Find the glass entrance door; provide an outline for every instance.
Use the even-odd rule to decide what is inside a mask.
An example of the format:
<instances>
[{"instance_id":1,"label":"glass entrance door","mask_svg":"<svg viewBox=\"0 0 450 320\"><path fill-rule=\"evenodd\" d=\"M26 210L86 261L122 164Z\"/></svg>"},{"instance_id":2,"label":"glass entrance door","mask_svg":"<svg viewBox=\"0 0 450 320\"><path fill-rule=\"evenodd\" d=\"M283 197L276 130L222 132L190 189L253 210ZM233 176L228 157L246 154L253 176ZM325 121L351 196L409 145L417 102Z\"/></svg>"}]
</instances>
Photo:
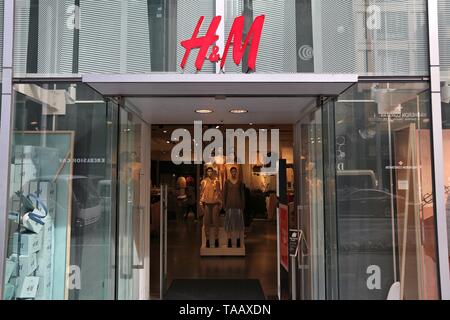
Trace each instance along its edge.
<instances>
[{"instance_id":1,"label":"glass entrance door","mask_svg":"<svg viewBox=\"0 0 450 320\"><path fill-rule=\"evenodd\" d=\"M141 132L143 125L140 119L121 108L120 115L119 158L119 194L118 227L118 237L119 241L118 248L118 299L123 300L134 300L139 298L139 272L143 267L143 254L142 249L144 241L142 227L144 227L142 220L144 209L141 205L140 196L141 180L142 172L141 149Z\"/></svg>"},{"instance_id":2,"label":"glass entrance door","mask_svg":"<svg viewBox=\"0 0 450 320\"><path fill-rule=\"evenodd\" d=\"M302 121L297 124L297 131L300 141L300 177L299 177L301 188L299 199L300 204L299 209L299 224L304 236L301 243L299 259L300 279L300 297L305 300L316 299L325 299L324 295L325 285L324 280L325 276L324 263L324 223L323 168L323 160L322 113L322 109L318 108Z\"/></svg>"}]
</instances>

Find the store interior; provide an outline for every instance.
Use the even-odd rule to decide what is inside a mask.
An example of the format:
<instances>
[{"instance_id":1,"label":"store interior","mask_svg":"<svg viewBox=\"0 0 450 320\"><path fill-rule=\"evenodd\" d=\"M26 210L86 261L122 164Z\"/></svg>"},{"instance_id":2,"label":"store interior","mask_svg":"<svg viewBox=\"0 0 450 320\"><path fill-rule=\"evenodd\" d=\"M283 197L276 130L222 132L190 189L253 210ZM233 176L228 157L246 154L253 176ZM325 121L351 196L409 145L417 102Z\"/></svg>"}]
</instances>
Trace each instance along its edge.
<instances>
[{"instance_id":1,"label":"store interior","mask_svg":"<svg viewBox=\"0 0 450 320\"><path fill-rule=\"evenodd\" d=\"M181 126L178 125L152 125L152 201L151 212L152 216L151 267L153 278L158 277L159 262L160 216L160 185L168 185L168 237L167 244L168 266L168 288L176 279L250 279L259 281L266 297L277 296L277 232L276 228L277 186L277 172L267 174L261 173L261 165L244 164L240 165L208 164L174 165L170 158L172 149L176 143L168 143L172 132ZM217 180L222 198L226 187L226 182L231 179L230 169L238 167L238 178L244 190L243 219L245 227L239 235L232 235L228 238L224 228L228 219L223 202L218 209L220 217L220 251L214 253L213 237L210 244L211 252L202 252L206 248L202 230L204 215L201 203L202 191L201 183L205 178L209 167L213 168L213 180ZM204 128L217 128L223 132L227 129L260 130L270 130L274 128L280 130L280 140L281 158L287 160L287 180L286 189L292 203L294 194L293 151L293 131L291 125L283 124L279 125L204 125ZM159 294L159 281L151 281L153 295ZM193 131L193 126L186 126L187 131Z\"/></svg>"},{"instance_id":2,"label":"store interior","mask_svg":"<svg viewBox=\"0 0 450 320\"><path fill-rule=\"evenodd\" d=\"M291 207L294 208L294 123L299 120L302 112L316 103L314 98L288 98L278 99L254 98L144 98L148 105L145 109L140 107L144 99L135 98L128 100L138 109L145 110L143 117L151 117L151 179L152 183L151 212L151 233L150 282L151 298L160 299L161 235L161 186L167 186L167 270L165 282L165 299L190 298L202 299L207 295L197 292L201 282L212 295L229 290L239 295L239 291L247 291L241 285L249 280L248 289L258 286L262 299L274 299L278 296L277 233L277 210L279 186L277 169L267 174L262 170L263 164L250 164L248 139L245 146L246 159L245 164L227 164L225 157L215 157L213 161L178 165L172 162L172 151L179 141L172 141L172 134L179 129L188 131L195 145L195 134L194 121L202 121L202 133L210 129L220 130L224 137L223 146L226 147L226 130L255 131L259 141L261 132L268 133L270 145L271 132L279 130L279 159L286 160L284 189ZM202 204L202 182L208 178L208 168L213 168L212 179L217 182L222 201L228 181L232 178L231 170L237 168L236 178L242 186L244 203L242 209L243 228L231 233L225 231L229 218L223 201L218 207L219 244L214 243L215 223L211 225L210 245L206 245L204 225L205 208ZM273 113L273 107L276 103L283 112ZM208 284L217 287L217 292L208 288ZM209 109L211 113L198 113ZM204 142L203 148L210 143ZM248 292L255 298L255 293Z\"/></svg>"}]
</instances>

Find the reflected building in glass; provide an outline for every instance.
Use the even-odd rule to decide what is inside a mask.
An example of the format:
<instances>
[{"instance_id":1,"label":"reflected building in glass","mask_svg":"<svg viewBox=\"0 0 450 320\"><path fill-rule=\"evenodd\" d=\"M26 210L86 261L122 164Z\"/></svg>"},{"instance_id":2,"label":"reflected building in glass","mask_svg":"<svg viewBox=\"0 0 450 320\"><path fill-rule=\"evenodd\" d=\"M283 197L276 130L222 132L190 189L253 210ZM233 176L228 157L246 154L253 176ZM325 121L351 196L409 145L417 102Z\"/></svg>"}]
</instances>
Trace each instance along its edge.
<instances>
[{"instance_id":1,"label":"reflected building in glass","mask_svg":"<svg viewBox=\"0 0 450 320\"><path fill-rule=\"evenodd\" d=\"M276 0L0 0L0 58L2 62L0 164L4 186L0 187L0 296L4 300L173 299L194 291L202 280L214 293L234 284L222 282L257 280L260 294L231 291L226 299L278 298L285 300L450 300L449 240L450 224L450 166L446 160L450 145L450 5L444 0ZM208 129L224 133L241 129L246 133L240 154L236 149L207 148L222 139L207 135ZM213 29L210 24L215 16L222 16L212 42L192 49L184 69L181 65L186 52L181 41L204 37ZM224 185L239 188L240 208L227 208L221 198ZM172 153L178 143L188 143L192 155L210 151L208 160ZM215 203L204 203L199 196L210 179ZM252 23L260 16L265 16L260 41L256 41ZM279 153L267 152L261 143L278 137ZM215 53L223 58L226 42L231 43L224 68L212 58ZM250 50L259 43L255 70L249 70ZM246 225L235 238L223 226ZM243 17L244 23L240 42L235 27L237 17ZM259 160L228 163L223 159L236 159L237 154ZM276 170L268 173L266 159L276 159ZM180 129L188 139L183 141L171 134ZM194 120L203 122L200 135L194 129ZM194 64L203 54L205 61L200 70ZM298 236L288 249L288 234ZM197 160L181 163L177 157ZM204 231L212 225L218 233Z\"/></svg>"}]
</instances>

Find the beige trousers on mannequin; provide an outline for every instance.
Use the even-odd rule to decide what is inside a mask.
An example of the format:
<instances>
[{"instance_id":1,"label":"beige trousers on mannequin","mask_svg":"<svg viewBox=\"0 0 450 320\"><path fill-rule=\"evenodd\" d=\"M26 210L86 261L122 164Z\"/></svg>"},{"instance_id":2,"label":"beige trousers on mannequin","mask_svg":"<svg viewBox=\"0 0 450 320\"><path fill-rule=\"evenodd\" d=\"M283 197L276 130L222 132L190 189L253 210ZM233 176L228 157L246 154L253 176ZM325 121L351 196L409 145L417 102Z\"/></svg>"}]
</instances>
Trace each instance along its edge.
<instances>
[{"instance_id":1,"label":"beige trousers on mannequin","mask_svg":"<svg viewBox=\"0 0 450 320\"><path fill-rule=\"evenodd\" d=\"M211 228L214 228L214 239L218 239L219 237L220 218L219 217L220 214L219 205L215 204L205 204L204 209L204 213L203 222L205 229L205 235L207 240L210 239L210 232Z\"/></svg>"}]
</instances>

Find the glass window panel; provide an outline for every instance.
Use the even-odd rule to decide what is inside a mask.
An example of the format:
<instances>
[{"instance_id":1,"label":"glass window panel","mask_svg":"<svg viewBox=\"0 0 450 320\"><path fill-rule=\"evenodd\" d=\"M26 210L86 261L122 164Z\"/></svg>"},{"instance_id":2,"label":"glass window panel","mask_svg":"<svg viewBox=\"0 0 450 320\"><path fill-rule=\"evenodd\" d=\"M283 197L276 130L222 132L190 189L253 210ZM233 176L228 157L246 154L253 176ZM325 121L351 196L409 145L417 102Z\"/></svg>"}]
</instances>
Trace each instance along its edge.
<instances>
[{"instance_id":1,"label":"glass window panel","mask_svg":"<svg viewBox=\"0 0 450 320\"><path fill-rule=\"evenodd\" d=\"M362 83L356 85L339 97L335 109L337 181L337 231L339 271L339 293L341 299L386 299L394 284L399 283L401 299L439 299L438 290L435 219L433 204L433 192L430 105L428 85L424 83Z\"/></svg>"},{"instance_id":2,"label":"glass window panel","mask_svg":"<svg viewBox=\"0 0 450 320\"><path fill-rule=\"evenodd\" d=\"M34 73L48 75L88 73L125 73L182 72L180 65L185 52L180 42L191 38L200 17L205 16L199 35L204 36L221 2L206 0L149 1L143 0L80 0L78 4L70 0L17 0L15 56L15 74ZM324 0L225 0L224 34L219 34L221 42L226 42L235 16L246 16L245 37L254 18L260 15L266 16L258 57L256 73L288 73L305 72L328 73L357 73L363 75L394 75L403 76L428 74L428 44L425 0L369 0L344 0L340 1ZM246 57L239 67L229 57L225 71L231 73L246 72ZM184 72L197 73L194 63L199 50L193 49ZM214 73L217 66L206 59L201 72Z\"/></svg>"},{"instance_id":3,"label":"glass window panel","mask_svg":"<svg viewBox=\"0 0 450 320\"><path fill-rule=\"evenodd\" d=\"M441 72L442 80L448 82L450 78L450 25L450 2L443 0L438 0L439 24L439 34L440 54Z\"/></svg>"},{"instance_id":4,"label":"glass window panel","mask_svg":"<svg viewBox=\"0 0 450 320\"><path fill-rule=\"evenodd\" d=\"M10 268L5 281L5 298L46 300L51 299L114 299L115 222L114 187L113 170L117 166L115 156L117 129L117 105L104 99L85 85L72 83L46 83L42 84L15 84L15 120L10 169L11 173L10 213L7 264ZM34 286L38 286L37 290L26 291Z\"/></svg>"},{"instance_id":5,"label":"glass window panel","mask_svg":"<svg viewBox=\"0 0 450 320\"><path fill-rule=\"evenodd\" d=\"M141 228L142 220L140 222L142 210L140 198L141 196L141 178L143 166L141 138L143 127L142 121L132 114L121 108L120 115L119 160L119 170L118 174L119 180L119 185L118 229L119 233L118 252L118 267L119 279L117 284L118 288L118 299L123 300L134 300L139 299L139 284L135 281L139 281L135 274L139 265L143 264L142 260L145 255L143 251Z\"/></svg>"},{"instance_id":6,"label":"glass window panel","mask_svg":"<svg viewBox=\"0 0 450 320\"><path fill-rule=\"evenodd\" d=\"M439 13L439 29L440 51L441 73L441 92L442 110L443 132L444 159L447 159L447 155L450 154L450 49L450 4L448 1L440 0L438 1ZM449 260L450 258L450 165L449 161L445 161L444 164L446 205L447 223L449 250Z\"/></svg>"},{"instance_id":7,"label":"glass window panel","mask_svg":"<svg viewBox=\"0 0 450 320\"><path fill-rule=\"evenodd\" d=\"M297 124L297 132L300 136L301 141L300 172L300 183L302 187L299 195L302 206L300 221L301 228L305 233L305 243L302 243L301 253L301 291L302 299L309 300L321 300L325 299L325 283L323 280L325 275L324 238L324 196L323 192L324 188L324 179L323 136L322 109L318 109Z\"/></svg>"}]
</instances>

